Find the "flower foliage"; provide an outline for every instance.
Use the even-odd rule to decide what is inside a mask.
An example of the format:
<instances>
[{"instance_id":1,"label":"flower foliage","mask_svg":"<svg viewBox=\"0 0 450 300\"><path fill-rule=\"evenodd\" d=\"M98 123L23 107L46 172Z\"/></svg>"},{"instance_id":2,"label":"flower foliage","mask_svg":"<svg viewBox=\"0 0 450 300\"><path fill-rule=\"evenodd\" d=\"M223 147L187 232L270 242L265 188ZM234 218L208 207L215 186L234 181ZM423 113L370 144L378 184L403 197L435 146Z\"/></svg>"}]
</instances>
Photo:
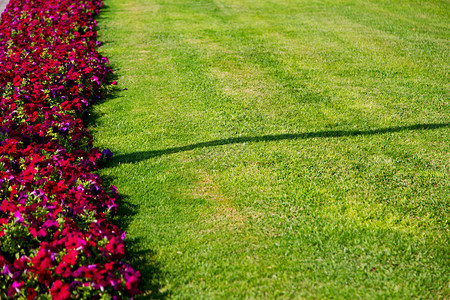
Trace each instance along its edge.
<instances>
[{"instance_id":1,"label":"flower foliage","mask_svg":"<svg viewBox=\"0 0 450 300\"><path fill-rule=\"evenodd\" d=\"M101 180L95 172L100 162L113 154L108 150L100 151L92 146L92 139L85 126L86 110L94 100L100 98L106 88L107 76L111 72L106 58L101 56L95 49L98 45L94 18L102 4L100 0L11 0L1 18L0 29L0 252L0 298L20 298L33 299L49 297L55 299L84 298L95 299L124 298L137 294L140 274L122 261L125 254L124 243L125 233L108 220L110 214L116 212L118 195L113 185L108 192L103 189Z\"/></svg>"}]
</instances>

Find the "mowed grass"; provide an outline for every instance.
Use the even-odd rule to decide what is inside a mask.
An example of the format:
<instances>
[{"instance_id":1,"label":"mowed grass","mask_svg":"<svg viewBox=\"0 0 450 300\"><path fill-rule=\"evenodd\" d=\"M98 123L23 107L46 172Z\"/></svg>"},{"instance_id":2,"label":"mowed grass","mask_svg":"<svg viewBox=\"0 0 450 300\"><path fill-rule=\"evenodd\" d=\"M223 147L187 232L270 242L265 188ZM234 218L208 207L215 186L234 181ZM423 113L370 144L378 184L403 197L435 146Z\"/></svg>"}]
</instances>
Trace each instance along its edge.
<instances>
[{"instance_id":1,"label":"mowed grass","mask_svg":"<svg viewBox=\"0 0 450 300\"><path fill-rule=\"evenodd\" d=\"M119 84L112 98L94 107L95 120L92 127L97 146L110 148L116 154L100 173L108 182L117 186L122 196L120 216L116 221L126 230L130 261L143 272L143 288L148 298L200 299L357 298L449 298L449 178L450 148L449 69L450 5L448 1L226 0L105 0L106 5L98 19L102 54L109 57Z\"/></svg>"}]
</instances>

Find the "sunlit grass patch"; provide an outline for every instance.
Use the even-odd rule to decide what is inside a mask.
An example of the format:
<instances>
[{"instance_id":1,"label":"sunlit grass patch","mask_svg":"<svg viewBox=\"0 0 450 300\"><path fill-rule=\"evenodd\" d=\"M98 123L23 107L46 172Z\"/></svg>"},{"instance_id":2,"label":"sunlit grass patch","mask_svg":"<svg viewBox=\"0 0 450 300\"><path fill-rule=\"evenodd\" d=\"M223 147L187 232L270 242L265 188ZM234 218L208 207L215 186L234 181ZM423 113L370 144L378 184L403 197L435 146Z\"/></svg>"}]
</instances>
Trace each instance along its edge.
<instances>
[{"instance_id":1,"label":"sunlit grass patch","mask_svg":"<svg viewBox=\"0 0 450 300\"><path fill-rule=\"evenodd\" d=\"M122 222L127 224L128 240L148 263L138 263L148 270L145 284L155 297L192 298L429 298L448 297L448 236L449 195L448 16L449 3L436 1L421 5L413 1L253 1L247 0L193 1L135 0L125 2L106 0L107 7L99 19L101 39L107 41L102 49L115 67L120 89L114 98L96 107L99 116L93 129L98 145L107 145L116 153L104 172L125 196Z\"/></svg>"}]
</instances>

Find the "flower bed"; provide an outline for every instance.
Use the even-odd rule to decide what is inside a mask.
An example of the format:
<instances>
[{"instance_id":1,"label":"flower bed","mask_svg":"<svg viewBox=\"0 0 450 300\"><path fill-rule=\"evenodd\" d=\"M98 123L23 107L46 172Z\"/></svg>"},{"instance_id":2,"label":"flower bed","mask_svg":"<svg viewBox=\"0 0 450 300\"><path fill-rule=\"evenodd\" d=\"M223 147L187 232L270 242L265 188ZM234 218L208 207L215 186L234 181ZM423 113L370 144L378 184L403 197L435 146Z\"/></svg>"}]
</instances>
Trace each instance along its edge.
<instances>
[{"instance_id":1,"label":"flower bed","mask_svg":"<svg viewBox=\"0 0 450 300\"><path fill-rule=\"evenodd\" d=\"M108 220L108 216L117 210L117 194L114 186L108 191L103 190L100 178L94 173L100 161L111 155L109 150L100 151L92 146L92 139L85 127L86 110L92 101L101 97L111 70L107 67L108 61L94 50L97 45L94 17L101 5L101 0L11 0L1 18L0 29L0 194L0 297L35 299L45 294L55 299L82 298L123 298L139 293L138 284L140 273L121 261L124 257L124 233Z\"/></svg>"}]
</instances>

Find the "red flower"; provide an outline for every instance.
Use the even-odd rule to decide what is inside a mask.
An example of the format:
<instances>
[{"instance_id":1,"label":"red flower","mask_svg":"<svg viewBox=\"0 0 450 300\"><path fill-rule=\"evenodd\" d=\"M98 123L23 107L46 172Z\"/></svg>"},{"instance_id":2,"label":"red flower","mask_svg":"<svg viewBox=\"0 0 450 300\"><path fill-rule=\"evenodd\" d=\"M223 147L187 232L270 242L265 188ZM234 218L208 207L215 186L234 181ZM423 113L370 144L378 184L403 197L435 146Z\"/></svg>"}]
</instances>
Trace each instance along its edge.
<instances>
[{"instance_id":1,"label":"red flower","mask_svg":"<svg viewBox=\"0 0 450 300\"><path fill-rule=\"evenodd\" d=\"M16 76L13 81L13 85L16 87L20 86L22 82L22 78L20 76Z\"/></svg>"},{"instance_id":2,"label":"red flower","mask_svg":"<svg viewBox=\"0 0 450 300\"><path fill-rule=\"evenodd\" d=\"M62 261L70 265L71 266L75 265L77 258L78 252L73 250L71 251L69 251L69 253L63 256Z\"/></svg>"},{"instance_id":3,"label":"red flower","mask_svg":"<svg viewBox=\"0 0 450 300\"><path fill-rule=\"evenodd\" d=\"M77 293L82 286L90 287L86 298L92 298L101 293L110 297L128 296L138 292L139 273L128 266L124 269L118 266L125 266L120 260L124 255L124 233L107 219L106 212L116 212L118 195L113 187L109 195L103 188L100 178L94 173L103 157L108 155L93 147L92 138L85 127L86 109L107 89L108 75L111 71L107 65L109 61L95 50L97 46L94 15L98 13L102 0L52 0L40 1L10 0L0 23L0 112L0 131L2 138L0 145L0 212L0 237L3 241L5 235L17 243L16 249L0 248L0 282L7 282L7 286L0 287L0 294L14 295L25 293L28 300L41 296L47 298L51 295L55 299L66 299ZM16 256L24 251L12 264L8 259ZM11 226L21 230L5 230ZM99 252L105 255L99 258Z\"/></svg>"},{"instance_id":4,"label":"red flower","mask_svg":"<svg viewBox=\"0 0 450 300\"><path fill-rule=\"evenodd\" d=\"M106 250L114 257L123 257L125 253L124 244L114 236L113 236L108 244L107 243Z\"/></svg>"},{"instance_id":5,"label":"red flower","mask_svg":"<svg viewBox=\"0 0 450 300\"><path fill-rule=\"evenodd\" d=\"M73 86L70 91L71 91L72 94L77 95L78 95L79 89L77 86Z\"/></svg>"},{"instance_id":6,"label":"red flower","mask_svg":"<svg viewBox=\"0 0 450 300\"><path fill-rule=\"evenodd\" d=\"M68 284L64 284L61 280L56 280L53 284L51 290L50 289L51 295L53 300L59 300L70 299L70 291L69 286Z\"/></svg>"},{"instance_id":7,"label":"red flower","mask_svg":"<svg viewBox=\"0 0 450 300\"><path fill-rule=\"evenodd\" d=\"M45 249L41 249L37 254L32 260L33 266L34 264L35 269L39 270L48 269L52 267L52 261L49 254Z\"/></svg>"},{"instance_id":8,"label":"red flower","mask_svg":"<svg viewBox=\"0 0 450 300\"><path fill-rule=\"evenodd\" d=\"M27 300L31 300L36 299L37 295L37 293L35 289L31 287L27 289Z\"/></svg>"},{"instance_id":9,"label":"red flower","mask_svg":"<svg viewBox=\"0 0 450 300\"><path fill-rule=\"evenodd\" d=\"M55 271L56 273L56 274L60 275L64 278L66 278L72 275L71 266L71 265L63 261L57 266L57 267Z\"/></svg>"}]
</instances>

